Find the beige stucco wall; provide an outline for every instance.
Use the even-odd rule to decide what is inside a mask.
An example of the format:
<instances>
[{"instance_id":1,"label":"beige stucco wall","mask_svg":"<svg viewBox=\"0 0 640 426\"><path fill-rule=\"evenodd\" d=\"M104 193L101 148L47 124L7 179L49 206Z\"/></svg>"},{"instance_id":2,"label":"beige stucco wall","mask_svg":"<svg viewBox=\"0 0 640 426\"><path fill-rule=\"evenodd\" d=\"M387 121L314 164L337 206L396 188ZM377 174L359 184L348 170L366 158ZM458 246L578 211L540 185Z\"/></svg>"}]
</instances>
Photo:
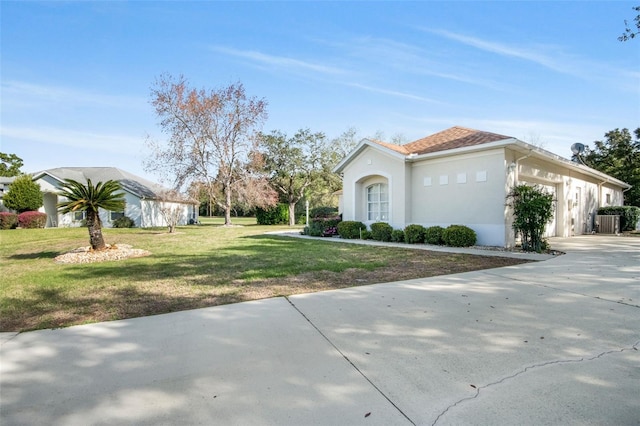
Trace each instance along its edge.
<instances>
[{"instance_id":1,"label":"beige stucco wall","mask_svg":"<svg viewBox=\"0 0 640 426\"><path fill-rule=\"evenodd\" d=\"M553 236L568 237L592 232L594 228L595 216L599 207L610 205L623 205L623 199L622 190L602 180L562 165L541 159L528 157L518 161L517 178L520 183L536 184L555 188L556 197L555 208L555 218ZM507 157L509 161L514 161L523 155L507 150ZM607 194L609 194L609 201L607 204ZM551 236L550 232L546 235Z\"/></svg>"},{"instance_id":2,"label":"beige stucco wall","mask_svg":"<svg viewBox=\"0 0 640 426\"><path fill-rule=\"evenodd\" d=\"M376 183L387 183L389 190L389 224L396 228L403 228L406 220L408 194L410 190L405 183L408 179L410 172L409 166L405 164L404 159L370 148L366 148L343 170L344 182L342 206L343 210L343 220L356 220L368 224L372 221L367 221L366 198L366 188L370 185Z\"/></svg>"},{"instance_id":3,"label":"beige stucco wall","mask_svg":"<svg viewBox=\"0 0 640 426\"><path fill-rule=\"evenodd\" d=\"M412 173L412 192L411 223L416 223L427 227L436 225L446 227L452 224L460 224L472 228L478 234L478 244L501 246L505 245L505 188L506 172L503 148L488 151L445 157L414 163Z\"/></svg>"},{"instance_id":4,"label":"beige stucco wall","mask_svg":"<svg viewBox=\"0 0 640 426\"><path fill-rule=\"evenodd\" d=\"M606 205L622 205L623 195L621 189L570 165L547 159L531 152L500 147L490 150L447 156L408 159L379 149L366 147L343 168L344 188L342 210L344 220L357 220L367 223L366 187L375 183L386 183L389 187L390 224L399 230L410 224L420 224L426 227L437 225L444 227L454 224L466 225L475 230L478 236L478 244L510 247L516 242L512 226L512 213L506 205L506 196L515 185L523 183L541 185L555 195L554 220L548 225L546 235L567 237L593 231L597 208Z\"/></svg>"}]
</instances>

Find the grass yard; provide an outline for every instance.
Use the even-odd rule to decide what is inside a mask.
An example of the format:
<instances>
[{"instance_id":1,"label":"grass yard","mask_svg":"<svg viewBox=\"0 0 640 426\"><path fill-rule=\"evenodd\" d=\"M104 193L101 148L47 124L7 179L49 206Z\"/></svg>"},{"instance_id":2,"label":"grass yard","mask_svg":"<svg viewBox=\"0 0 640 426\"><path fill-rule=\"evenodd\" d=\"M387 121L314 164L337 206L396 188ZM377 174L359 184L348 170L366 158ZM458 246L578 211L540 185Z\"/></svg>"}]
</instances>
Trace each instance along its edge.
<instances>
[{"instance_id":1,"label":"grass yard","mask_svg":"<svg viewBox=\"0 0 640 426\"><path fill-rule=\"evenodd\" d=\"M106 243L126 244L152 252L152 256L109 262L86 264L60 264L53 261L56 256L89 244L87 228L0 230L0 266L2 275L0 293L0 331L22 331L136 317L279 296L484 269L522 263L514 259L431 252L390 247L386 248L334 243L323 240L310 240L264 234L284 227L255 225L255 219L234 220L242 227L221 227L222 219L204 219L202 225L179 227L175 234L168 234L165 229L103 229Z\"/></svg>"}]
</instances>

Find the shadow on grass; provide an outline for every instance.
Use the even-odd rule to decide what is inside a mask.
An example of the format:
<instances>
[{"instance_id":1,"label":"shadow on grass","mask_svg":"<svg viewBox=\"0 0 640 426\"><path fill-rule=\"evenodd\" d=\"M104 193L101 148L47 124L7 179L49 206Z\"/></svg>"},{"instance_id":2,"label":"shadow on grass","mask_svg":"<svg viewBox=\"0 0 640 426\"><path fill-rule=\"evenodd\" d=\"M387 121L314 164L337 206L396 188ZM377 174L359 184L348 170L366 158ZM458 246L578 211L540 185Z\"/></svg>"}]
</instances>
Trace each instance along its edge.
<instances>
[{"instance_id":1,"label":"shadow on grass","mask_svg":"<svg viewBox=\"0 0 640 426\"><path fill-rule=\"evenodd\" d=\"M64 289L56 288L44 288L35 290L28 299L16 298L6 298L5 303L10 307L0 319L0 331L28 331L32 330L64 327L80 324L140 317L247 301L243 294L234 292L219 294L201 293L184 295L168 294L158 291L141 290L132 285L130 285L99 294L81 294L73 295Z\"/></svg>"},{"instance_id":2,"label":"shadow on grass","mask_svg":"<svg viewBox=\"0 0 640 426\"><path fill-rule=\"evenodd\" d=\"M39 252L20 254L15 254L7 257L7 259L16 260L24 260L35 259L48 258L52 259L61 254L61 252L57 251L43 251Z\"/></svg>"}]
</instances>

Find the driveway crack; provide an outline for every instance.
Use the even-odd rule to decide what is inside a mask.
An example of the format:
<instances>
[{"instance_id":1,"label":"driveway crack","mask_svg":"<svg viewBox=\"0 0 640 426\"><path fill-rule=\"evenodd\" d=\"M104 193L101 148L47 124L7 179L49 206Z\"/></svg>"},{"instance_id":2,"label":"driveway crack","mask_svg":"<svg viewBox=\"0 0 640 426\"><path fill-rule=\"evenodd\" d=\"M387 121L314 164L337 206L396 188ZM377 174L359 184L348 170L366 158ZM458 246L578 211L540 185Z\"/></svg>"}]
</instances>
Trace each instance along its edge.
<instances>
[{"instance_id":1,"label":"driveway crack","mask_svg":"<svg viewBox=\"0 0 640 426\"><path fill-rule=\"evenodd\" d=\"M283 296L295 310L318 332L340 355L386 400L407 420L414 426L417 424L409 418L407 414L403 412L401 408L398 407L375 383L349 359L347 355L342 352L313 322L286 296Z\"/></svg>"},{"instance_id":2,"label":"driveway crack","mask_svg":"<svg viewBox=\"0 0 640 426\"><path fill-rule=\"evenodd\" d=\"M500 384L517 377L531 370L553 365L579 363L592 361L614 353L620 353L631 350L638 351L640 344L640 340L639 340L629 347L611 350L602 352L592 357L586 358L559 360L549 361L541 363L530 365L511 375L504 377L499 380L489 383L485 385L476 387L475 395L463 398L450 405L438 415L431 426L435 426L444 415L457 406L465 402L478 398L482 390Z\"/></svg>"}]
</instances>

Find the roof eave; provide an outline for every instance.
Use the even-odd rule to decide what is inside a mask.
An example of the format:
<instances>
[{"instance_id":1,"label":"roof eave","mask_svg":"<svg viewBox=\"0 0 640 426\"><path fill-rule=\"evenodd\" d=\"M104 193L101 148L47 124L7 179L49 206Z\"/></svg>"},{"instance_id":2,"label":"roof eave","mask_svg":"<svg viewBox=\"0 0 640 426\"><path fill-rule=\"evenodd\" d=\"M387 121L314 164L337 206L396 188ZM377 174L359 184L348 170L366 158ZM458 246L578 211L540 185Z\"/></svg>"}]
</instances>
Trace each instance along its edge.
<instances>
[{"instance_id":1,"label":"roof eave","mask_svg":"<svg viewBox=\"0 0 640 426\"><path fill-rule=\"evenodd\" d=\"M334 173L341 173L348 164L358 155L368 147L370 147L380 151L388 155L395 157L400 160L406 159L406 155L398 152L365 138L361 140L355 148L341 161L338 164L333 170Z\"/></svg>"}]
</instances>

